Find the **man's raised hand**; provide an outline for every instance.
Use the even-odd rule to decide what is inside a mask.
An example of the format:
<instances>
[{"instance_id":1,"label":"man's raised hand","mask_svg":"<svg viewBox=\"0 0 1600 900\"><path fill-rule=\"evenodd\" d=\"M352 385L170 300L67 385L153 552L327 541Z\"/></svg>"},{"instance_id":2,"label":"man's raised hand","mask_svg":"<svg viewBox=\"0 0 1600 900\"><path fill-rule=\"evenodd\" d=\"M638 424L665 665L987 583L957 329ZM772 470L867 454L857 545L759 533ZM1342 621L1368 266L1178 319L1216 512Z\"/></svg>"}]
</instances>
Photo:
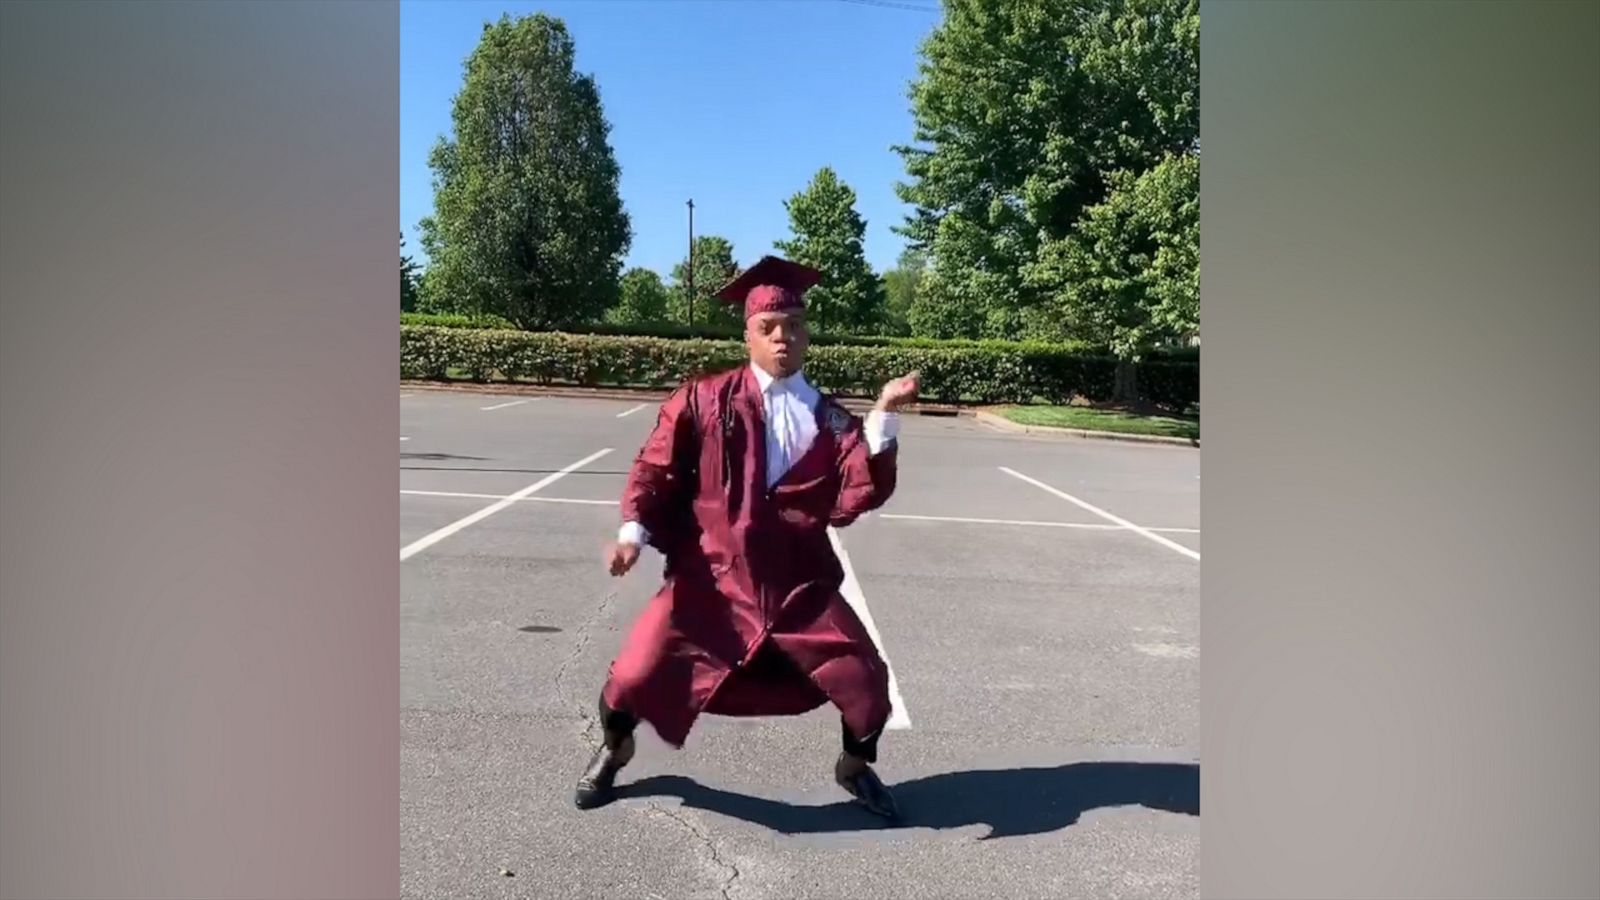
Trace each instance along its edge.
<instances>
[{"instance_id":1,"label":"man's raised hand","mask_svg":"<svg viewBox=\"0 0 1600 900\"><path fill-rule=\"evenodd\" d=\"M878 409L887 412L897 412L900 408L916 399L918 393L920 372L914 371L907 375L886 383L882 389L876 405Z\"/></svg>"}]
</instances>

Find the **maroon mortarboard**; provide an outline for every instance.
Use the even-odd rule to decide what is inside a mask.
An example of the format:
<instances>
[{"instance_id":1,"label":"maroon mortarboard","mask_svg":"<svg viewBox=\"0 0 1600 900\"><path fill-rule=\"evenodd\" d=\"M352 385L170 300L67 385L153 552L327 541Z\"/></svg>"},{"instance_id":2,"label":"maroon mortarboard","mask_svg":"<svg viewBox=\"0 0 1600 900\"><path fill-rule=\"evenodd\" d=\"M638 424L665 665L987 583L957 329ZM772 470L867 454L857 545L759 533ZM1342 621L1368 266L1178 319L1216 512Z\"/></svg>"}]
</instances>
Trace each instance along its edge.
<instances>
[{"instance_id":1,"label":"maroon mortarboard","mask_svg":"<svg viewBox=\"0 0 1600 900\"><path fill-rule=\"evenodd\" d=\"M821 272L775 256L766 256L734 279L717 293L718 298L731 304L743 304L745 318L761 313L784 309L804 307L803 296L805 291L814 286L821 280Z\"/></svg>"}]
</instances>

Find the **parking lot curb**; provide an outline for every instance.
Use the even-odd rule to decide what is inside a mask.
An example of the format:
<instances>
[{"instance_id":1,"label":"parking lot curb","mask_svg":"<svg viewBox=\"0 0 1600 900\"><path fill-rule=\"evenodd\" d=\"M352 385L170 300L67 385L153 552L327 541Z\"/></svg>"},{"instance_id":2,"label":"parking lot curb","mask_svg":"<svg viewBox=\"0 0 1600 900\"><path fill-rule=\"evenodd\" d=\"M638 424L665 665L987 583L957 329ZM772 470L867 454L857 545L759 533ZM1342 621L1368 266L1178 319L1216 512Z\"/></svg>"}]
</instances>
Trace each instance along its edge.
<instances>
[{"instance_id":1,"label":"parking lot curb","mask_svg":"<svg viewBox=\"0 0 1600 900\"><path fill-rule=\"evenodd\" d=\"M402 379L400 385L401 389L491 395L542 396L581 399L603 399L645 401L663 401L671 394L669 390L655 389L590 388L503 383L450 382Z\"/></svg>"},{"instance_id":2,"label":"parking lot curb","mask_svg":"<svg viewBox=\"0 0 1600 900\"><path fill-rule=\"evenodd\" d=\"M986 410L976 410L974 415L978 420L996 429L1012 433L1036 435L1052 435L1097 440L1196 447L1201 445L1198 439L1145 435L1043 426L1023 425Z\"/></svg>"},{"instance_id":3,"label":"parking lot curb","mask_svg":"<svg viewBox=\"0 0 1600 900\"><path fill-rule=\"evenodd\" d=\"M402 379L400 387L409 390L496 395L536 396L579 399L604 399L641 402L659 402L669 397L670 391L660 389L589 388L501 383L446 382ZM943 404L917 404L904 410L909 415L972 417L995 429L1011 433L1071 437L1085 439L1179 446L1200 447L1199 439L1194 439L1027 425L1014 422L990 411ZM864 414L872 407L872 401L862 398L844 398L840 403L853 412Z\"/></svg>"},{"instance_id":4,"label":"parking lot curb","mask_svg":"<svg viewBox=\"0 0 1600 900\"><path fill-rule=\"evenodd\" d=\"M664 401L671 391L661 389L590 388L501 383L449 382L401 379L401 389L491 395L538 396L579 399L605 399L641 402ZM915 404L905 409L906 414L936 416L970 416L973 410L946 404ZM872 408L873 401L863 398L842 398L839 403L854 412L863 414Z\"/></svg>"}]
</instances>

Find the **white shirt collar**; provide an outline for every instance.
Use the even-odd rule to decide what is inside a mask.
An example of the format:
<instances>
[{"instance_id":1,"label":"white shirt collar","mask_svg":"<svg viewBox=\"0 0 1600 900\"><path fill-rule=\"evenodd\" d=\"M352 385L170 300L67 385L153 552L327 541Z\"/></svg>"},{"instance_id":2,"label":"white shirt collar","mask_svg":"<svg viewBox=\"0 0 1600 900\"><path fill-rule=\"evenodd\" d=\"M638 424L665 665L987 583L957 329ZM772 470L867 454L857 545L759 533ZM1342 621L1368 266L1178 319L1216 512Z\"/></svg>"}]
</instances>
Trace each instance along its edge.
<instances>
[{"instance_id":1,"label":"white shirt collar","mask_svg":"<svg viewBox=\"0 0 1600 900\"><path fill-rule=\"evenodd\" d=\"M790 392L808 400L814 391L802 371L783 378L777 378L752 362L750 367L763 393L769 395L775 393Z\"/></svg>"}]
</instances>

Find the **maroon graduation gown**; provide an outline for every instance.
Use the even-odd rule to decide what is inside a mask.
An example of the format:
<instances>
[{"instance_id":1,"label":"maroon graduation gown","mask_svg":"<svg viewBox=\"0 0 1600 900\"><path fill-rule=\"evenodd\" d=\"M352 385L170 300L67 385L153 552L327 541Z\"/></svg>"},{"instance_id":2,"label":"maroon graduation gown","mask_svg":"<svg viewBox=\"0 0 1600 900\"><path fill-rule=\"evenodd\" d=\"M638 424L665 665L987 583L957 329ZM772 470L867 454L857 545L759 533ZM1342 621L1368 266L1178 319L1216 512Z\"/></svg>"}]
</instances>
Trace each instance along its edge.
<instances>
[{"instance_id":1,"label":"maroon graduation gown","mask_svg":"<svg viewBox=\"0 0 1600 900\"><path fill-rule=\"evenodd\" d=\"M676 748L683 745L698 715L753 716L799 715L832 701L853 734L865 740L882 728L890 714L887 668L861 621L840 594L844 573L827 534L828 526L843 527L886 502L895 488L897 447L870 456L862 421L825 395L817 405L818 433L814 444L769 491L766 484L764 408L759 384L747 366L685 383L664 402L653 430L633 464L621 503L622 518L639 522L666 560L664 583L635 622L613 663L602 696L608 707L630 711Z\"/></svg>"}]
</instances>

